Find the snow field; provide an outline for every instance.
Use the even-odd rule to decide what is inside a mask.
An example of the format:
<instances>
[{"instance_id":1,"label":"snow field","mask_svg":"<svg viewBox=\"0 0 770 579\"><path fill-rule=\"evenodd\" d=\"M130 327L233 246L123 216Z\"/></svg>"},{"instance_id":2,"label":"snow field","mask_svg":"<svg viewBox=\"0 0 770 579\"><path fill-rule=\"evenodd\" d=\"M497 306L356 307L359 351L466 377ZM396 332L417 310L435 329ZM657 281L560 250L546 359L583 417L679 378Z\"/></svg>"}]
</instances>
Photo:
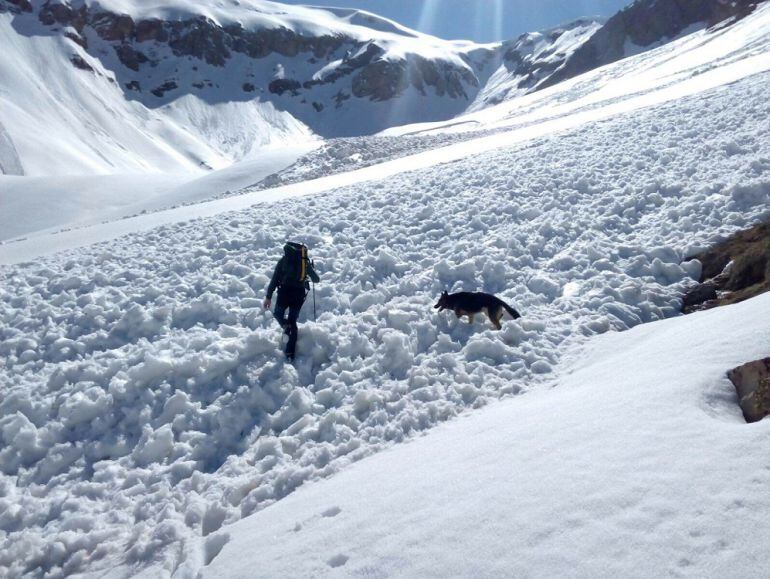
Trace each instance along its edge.
<instances>
[{"instance_id":1,"label":"snow field","mask_svg":"<svg viewBox=\"0 0 770 579\"><path fill-rule=\"evenodd\" d=\"M0 242L23 236L49 234L65 228L81 227L182 204L191 204L236 191L256 183L294 164L296 160L318 146L319 142L311 141L301 146L267 148L253 154L250 160L236 163L229 167L200 176L188 174L145 174L62 177L38 177L0 176L0 204L3 208L0 218Z\"/></svg>"},{"instance_id":2,"label":"snow field","mask_svg":"<svg viewBox=\"0 0 770 579\"><path fill-rule=\"evenodd\" d=\"M676 315L682 286L698 275L698 264L682 264L682 259L714 239L767 215L770 190L768 74L759 74L730 86L506 149L320 195L173 225L0 270L0 345L3 398L0 404L0 465L0 572L56 576L121 567L126 573L187 571L213 560L226 541L222 527L276 502L307 481L324 477L373 452L501 396L525 391L551 376L566 348L583 337ZM318 321L309 321L313 303L305 304L296 367L285 364L278 349L279 329L259 304L285 239L304 240L323 278L316 291ZM493 291L525 316L496 333L485 320L471 326L430 309L442 289Z\"/></svg>"}]
</instances>

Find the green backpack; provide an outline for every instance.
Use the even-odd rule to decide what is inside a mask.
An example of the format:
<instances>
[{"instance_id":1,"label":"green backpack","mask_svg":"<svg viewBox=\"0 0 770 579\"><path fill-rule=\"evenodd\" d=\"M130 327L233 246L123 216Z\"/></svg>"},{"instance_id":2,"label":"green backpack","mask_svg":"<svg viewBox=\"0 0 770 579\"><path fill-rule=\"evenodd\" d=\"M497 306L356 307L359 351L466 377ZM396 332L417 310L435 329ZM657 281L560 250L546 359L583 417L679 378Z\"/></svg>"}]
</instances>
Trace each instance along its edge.
<instances>
[{"instance_id":1,"label":"green backpack","mask_svg":"<svg viewBox=\"0 0 770 579\"><path fill-rule=\"evenodd\" d=\"M307 273L309 261L307 247L300 243L287 242L284 247L284 263L282 285L298 287L303 287L307 286Z\"/></svg>"}]
</instances>

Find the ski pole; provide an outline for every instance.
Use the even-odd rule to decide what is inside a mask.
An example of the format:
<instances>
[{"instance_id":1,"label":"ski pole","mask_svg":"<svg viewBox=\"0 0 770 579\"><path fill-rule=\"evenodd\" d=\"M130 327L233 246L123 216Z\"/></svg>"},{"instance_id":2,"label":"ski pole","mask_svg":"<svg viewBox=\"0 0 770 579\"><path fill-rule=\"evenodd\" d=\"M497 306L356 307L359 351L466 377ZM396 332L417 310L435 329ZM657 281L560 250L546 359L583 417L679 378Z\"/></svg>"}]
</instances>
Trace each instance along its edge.
<instances>
[{"instance_id":1,"label":"ski pole","mask_svg":"<svg viewBox=\"0 0 770 579\"><path fill-rule=\"evenodd\" d=\"M313 298L314 317L314 321L318 322L317 321L316 307L315 292L314 282L312 282Z\"/></svg>"}]
</instances>

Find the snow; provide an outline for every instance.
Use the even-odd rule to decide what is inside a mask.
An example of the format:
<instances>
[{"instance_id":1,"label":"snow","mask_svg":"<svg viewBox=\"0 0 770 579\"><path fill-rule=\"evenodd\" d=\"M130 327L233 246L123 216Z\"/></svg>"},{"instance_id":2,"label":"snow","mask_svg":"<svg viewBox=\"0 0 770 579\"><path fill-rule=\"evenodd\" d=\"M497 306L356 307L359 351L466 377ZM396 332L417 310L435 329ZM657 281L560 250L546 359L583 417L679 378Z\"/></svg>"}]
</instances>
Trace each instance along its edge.
<instances>
[{"instance_id":1,"label":"snow","mask_svg":"<svg viewBox=\"0 0 770 579\"><path fill-rule=\"evenodd\" d=\"M337 576L336 567L346 576L456 577L485 576L577 577L626 576L756 577L764 561L760 546L769 542L770 470L763 448L770 433L770 422L746 425L724 371L750 359L767 356L770 337L770 294L743 304L600 336L572 353L573 359L547 388L488 407L433 430L429 435L370 457L328 480L309 484L269 508L228 527L219 536L225 547L203 572L203 577Z\"/></svg>"},{"instance_id":2,"label":"snow","mask_svg":"<svg viewBox=\"0 0 770 579\"><path fill-rule=\"evenodd\" d=\"M300 144L311 139L312 132L288 113L276 110L272 103L253 101L210 104L192 95L160 108L150 108L137 101L127 99L122 88L116 84L115 74L63 36L52 35L34 19L13 20L11 14L1 13L0 18L0 80L3 115L0 131L0 165L7 174L34 176L66 176L131 174L152 172L185 173L192 178L203 173L206 168L224 168L237 161L247 160L263 147ZM93 72L75 69L69 59L71 55L80 55L93 68ZM232 140L237 140L238 146L233 149Z\"/></svg>"},{"instance_id":3,"label":"snow","mask_svg":"<svg viewBox=\"0 0 770 579\"><path fill-rule=\"evenodd\" d=\"M265 149L250 155L251 160L236 163L224 169L193 178L188 174L146 174L56 177L32 177L0 176L0 204L3 208L0 218L0 241L26 236L44 235L127 217L146 212L206 200L253 185L295 163L297 159L320 145L316 140L303 145Z\"/></svg>"},{"instance_id":4,"label":"snow","mask_svg":"<svg viewBox=\"0 0 770 579\"><path fill-rule=\"evenodd\" d=\"M676 315L681 291L699 272L679 264L690 249L767 216L770 182L756 161L769 158L765 73L734 84L559 134L413 171L311 197L287 199L157 228L0 270L4 399L0 404L6 510L1 523L6 536L0 562L14 573L39 567L52 574L117 569L183 574L208 560L216 563L231 522L280 503L303 483L336 473L355 461L504 395L540 391L559 371L562 358L587 337ZM308 321L309 307L304 308L296 368L282 362L274 321L259 307L271 267L286 237L307 241L323 275L316 294L318 322ZM430 308L443 288L494 291L524 313L498 333L482 320L471 326ZM728 152L719 144L726 134L742 143L741 152ZM50 521L50 509L67 514ZM205 546L195 546L205 527Z\"/></svg>"},{"instance_id":5,"label":"snow","mask_svg":"<svg viewBox=\"0 0 770 579\"><path fill-rule=\"evenodd\" d=\"M382 150L382 164L362 156L313 179L57 233L29 230L28 238L0 245L0 575L207 576L302 576L326 574L447 575L632 575L755 576L761 554L745 537L767 543L766 423L745 425L724 371L767 353L769 296L722 309L679 318L680 296L701 270L683 259L717 239L770 216L768 7L730 29L679 41L520 100L519 113L506 103L468 117L485 130L465 135L458 124L432 126L428 134ZM303 311L296 364L286 363L279 349L280 330L261 304L273 265L287 239L307 242L322 279L316 290L317 320L308 302ZM524 314L497 331L483 318L472 325L431 308L443 289L494 292ZM188 201L225 187L243 186L257 168L238 165L179 188L165 200ZM652 83L619 90L620 75L637 73ZM292 176L310 168L315 153L294 162Z\"/></svg>"},{"instance_id":6,"label":"snow","mask_svg":"<svg viewBox=\"0 0 770 579\"><path fill-rule=\"evenodd\" d=\"M521 59L541 62L540 67L546 69L557 64L560 58L573 53L595 33L603 24L601 18L580 20L565 26L540 32L524 34L515 41L502 44L503 54L510 50L515 50ZM468 108L466 112L473 112L524 94L543 79L539 78L532 79L530 75L517 74L517 68L510 63L502 63L491 75ZM509 71L509 66L514 69Z\"/></svg>"},{"instance_id":7,"label":"snow","mask_svg":"<svg viewBox=\"0 0 770 579\"><path fill-rule=\"evenodd\" d=\"M754 15L728 27L717 30L703 30L639 55L600 68L546 89L444 122L398 127L384 131L385 135L398 136L416 133L474 131L482 127L486 129L523 127L565 119L576 121L584 115L593 120L682 97L723 85L770 69L770 54L767 30L770 19L770 6L766 3L758 7Z\"/></svg>"}]
</instances>

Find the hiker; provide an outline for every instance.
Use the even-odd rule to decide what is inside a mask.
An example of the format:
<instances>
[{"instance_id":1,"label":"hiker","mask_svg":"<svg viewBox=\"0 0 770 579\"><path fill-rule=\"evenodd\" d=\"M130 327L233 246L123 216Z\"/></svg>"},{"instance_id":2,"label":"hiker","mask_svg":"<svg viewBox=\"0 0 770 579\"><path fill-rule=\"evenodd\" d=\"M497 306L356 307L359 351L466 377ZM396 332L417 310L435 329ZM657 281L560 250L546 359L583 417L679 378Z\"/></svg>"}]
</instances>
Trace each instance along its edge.
<instances>
[{"instance_id":1,"label":"hiker","mask_svg":"<svg viewBox=\"0 0 770 579\"><path fill-rule=\"evenodd\" d=\"M289 337L285 352L289 361L294 359L298 332L297 321L300 312L310 287L309 279L315 283L319 282L319 277L314 269L314 263L308 258L307 247L301 244L288 242L284 246L284 256L277 262L263 305L265 309L270 309L274 290L279 289L274 314L284 331ZM288 317L284 316L288 308Z\"/></svg>"}]
</instances>

